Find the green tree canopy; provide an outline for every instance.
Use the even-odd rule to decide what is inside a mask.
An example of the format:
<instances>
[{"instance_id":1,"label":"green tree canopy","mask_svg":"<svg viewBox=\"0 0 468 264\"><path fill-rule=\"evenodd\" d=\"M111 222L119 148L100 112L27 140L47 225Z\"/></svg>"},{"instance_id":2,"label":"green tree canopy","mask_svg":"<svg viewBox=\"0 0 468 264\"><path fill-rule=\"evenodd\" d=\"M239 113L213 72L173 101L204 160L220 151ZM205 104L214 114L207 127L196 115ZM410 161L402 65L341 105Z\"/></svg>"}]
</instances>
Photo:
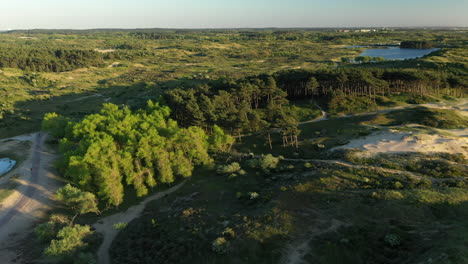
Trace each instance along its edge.
<instances>
[{"instance_id":1,"label":"green tree canopy","mask_svg":"<svg viewBox=\"0 0 468 264\"><path fill-rule=\"evenodd\" d=\"M52 240L49 246L45 250L44 254L50 257L62 258L73 255L76 251L88 245L82 240L86 237L92 233L92 232L89 226L73 225L75 226L67 226L63 228L59 231L57 235L57 239Z\"/></svg>"},{"instance_id":2,"label":"green tree canopy","mask_svg":"<svg viewBox=\"0 0 468 264\"><path fill-rule=\"evenodd\" d=\"M110 205L117 206L123 202L125 186L132 186L139 197L147 194L150 188L154 187L159 183L173 183L177 176L190 177L195 166L211 163L211 159L208 154L209 144L208 137L202 129L198 127L180 128L176 122L169 118L170 108L149 101L146 108L135 111L131 111L128 107L121 107L111 104L105 104L100 113L86 116L82 121L69 123L66 135L60 142L60 148L63 152L63 157L59 164L64 175L82 188L94 193ZM227 145L230 141L229 137L225 136L223 144Z\"/></svg>"},{"instance_id":3,"label":"green tree canopy","mask_svg":"<svg viewBox=\"0 0 468 264\"><path fill-rule=\"evenodd\" d=\"M56 192L56 198L64 203L68 207L75 211L78 214L84 214L92 212L98 212L97 200L94 194L79 189L68 184L60 189Z\"/></svg>"}]
</instances>

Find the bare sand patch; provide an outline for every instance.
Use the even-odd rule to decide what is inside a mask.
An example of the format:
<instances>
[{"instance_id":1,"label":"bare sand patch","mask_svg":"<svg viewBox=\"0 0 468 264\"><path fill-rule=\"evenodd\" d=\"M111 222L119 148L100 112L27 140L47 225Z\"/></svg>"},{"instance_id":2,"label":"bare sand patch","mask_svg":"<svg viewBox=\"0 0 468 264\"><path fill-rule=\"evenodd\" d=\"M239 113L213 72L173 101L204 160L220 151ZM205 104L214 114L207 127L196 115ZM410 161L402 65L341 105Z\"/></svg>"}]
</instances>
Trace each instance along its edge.
<instances>
[{"instance_id":1,"label":"bare sand patch","mask_svg":"<svg viewBox=\"0 0 468 264\"><path fill-rule=\"evenodd\" d=\"M106 54L104 53L110 53L118 51L115 49L93 49L98 52L102 53Z\"/></svg>"},{"instance_id":2,"label":"bare sand patch","mask_svg":"<svg viewBox=\"0 0 468 264\"><path fill-rule=\"evenodd\" d=\"M119 66L121 63L119 62L113 62L112 64L107 67L110 68L111 68Z\"/></svg>"},{"instance_id":3,"label":"bare sand patch","mask_svg":"<svg viewBox=\"0 0 468 264\"><path fill-rule=\"evenodd\" d=\"M342 149L357 149L364 150L363 155L372 156L381 153L396 153L411 152L434 153L440 152L457 153L461 153L468 159L468 138L458 136L455 134L464 135L468 134L468 129L460 129L455 131L453 136L445 135L438 133L432 134L417 132L403 132L393 129L388 129L390 130L377 132L368 136L350 141L348 144L333 149L331 150ZM451 130L443 130L450 133Z\"/></svg>"}]
</instances>

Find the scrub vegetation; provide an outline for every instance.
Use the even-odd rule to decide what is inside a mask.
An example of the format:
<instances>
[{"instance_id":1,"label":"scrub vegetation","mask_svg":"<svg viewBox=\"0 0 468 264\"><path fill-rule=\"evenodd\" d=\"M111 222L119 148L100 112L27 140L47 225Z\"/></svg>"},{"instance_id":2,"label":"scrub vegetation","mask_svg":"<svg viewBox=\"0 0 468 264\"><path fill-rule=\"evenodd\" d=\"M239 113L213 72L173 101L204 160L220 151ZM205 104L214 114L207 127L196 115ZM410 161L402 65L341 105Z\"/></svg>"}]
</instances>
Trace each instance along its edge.
<instances>
[{"instance_id":1,"label":"scrub vegetation","mask_svg":"<svg viewBox=\"0 0 468 264\"><path fill-rule=\"evenodd\" d=\"M335 150L340 146L380 131L412 130L415 125L428 133L467 128L468 120L463 110L468 84L466 31L442 29L392 29L374 32L338 32L332 29L251 30L50 30L16 31L0 34L0 138L43 130L53 138L50 142L60 155L54 167L66 183L55 195L58 204L47 220L36 227L32 260L48 263L95 263L102 237L90 226L102 217L121 212L159 191L185 181L180 189L148 204L142 215L133 221L114 223L113 228L119 232L110 249L112 263L352 263L464 263L468 261L465 220L468 212L466 156L462 153L388 153L365 155L357 150ZM399 61L359 58L364 48L351 45L400 44L409 48L437 47L441 49L422 58Z\"/></svg>"}]
</instances>

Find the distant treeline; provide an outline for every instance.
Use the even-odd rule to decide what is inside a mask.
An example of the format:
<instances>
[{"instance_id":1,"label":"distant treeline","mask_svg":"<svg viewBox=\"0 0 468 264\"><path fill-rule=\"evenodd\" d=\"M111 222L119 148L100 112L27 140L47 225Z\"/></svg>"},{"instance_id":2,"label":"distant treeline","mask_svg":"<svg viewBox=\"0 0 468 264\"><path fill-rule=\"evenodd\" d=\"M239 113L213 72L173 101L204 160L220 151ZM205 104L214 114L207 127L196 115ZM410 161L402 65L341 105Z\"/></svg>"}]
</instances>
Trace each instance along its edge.
<instances>
[{"instance_id":1,"label":"distant treeline","mask_svg":"<svg viewBox=\"0 0 468 264\"><path fill-rule=\"evenodd\" d=\"M223 30L189 30L143 31L128 32L128 35L137 39L152 40L181 39L200 39L214 41L228 40L235 41L256 41L260 40L265 41L297 41L304 40L320 42L330 42L339 43L350 40L357 41L364 40L370 37L377 37L388 38L389 34L396 35L403 33L382 31L370 32L354 32L344 33L336 32L336 29L309 30L281 29L271 29L257 30L253 29L247 30Z\"/></svg>"},{"instance_id":2,"label":"distant treeline","mask_svg":"<svg viewBox=\"0 0 468 264\"><path fill-rule=\"evenodd\" d=\"M468 89L468 80L465 76L460 76L449 73L436 71L426 71L394 69L366 68L341 68L337 69L312 71L304 70L291 70L279 72L274 75L279 87L280 87L288 93L289 98L299 98L319 96L327 96L337 94L341 94L349 96L368 96L373 98L377 95L386 95L392 93L410 93L423 96L428 95L446 94L456 96L462 96L464 90Z\"/></svg>"},{"instance_id":3,"label":"distant treeline","mask_svg":"<svg viewBox=\"0 0 468 264\"><path fill-rule=\"evenodd\" d=\"M91 50L69 49L63 49L31 48L23 46L21 47L0 47L0 68L17 68L28 71L47 72L60 72L73 70L78 68L95 66L98 67L103 65L104 54Z\"/></svg>"},{"instance_id":4,"label":"distant treeline","mask_svg":"<svg viewBox=\"0 0 468 264\"><path fill-rule=\"evenodd\" d=\"M422 49L429 49L434 47L434 44L430 41L403 41L402 43L401 41L400 47L403 48Z\"/></svg>"}]
</instances>

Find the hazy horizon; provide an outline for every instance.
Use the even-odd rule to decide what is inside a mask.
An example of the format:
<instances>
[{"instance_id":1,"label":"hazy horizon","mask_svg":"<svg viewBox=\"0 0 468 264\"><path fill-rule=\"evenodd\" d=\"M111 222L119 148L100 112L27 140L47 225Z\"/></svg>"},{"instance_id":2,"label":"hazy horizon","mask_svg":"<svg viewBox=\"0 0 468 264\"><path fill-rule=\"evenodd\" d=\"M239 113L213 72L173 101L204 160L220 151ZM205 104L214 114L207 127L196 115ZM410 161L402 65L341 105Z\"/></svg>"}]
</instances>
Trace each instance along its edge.
<instances>
[{"instance_id":1,"label":"hazy horizon","mask_svg":"<svg viewBox=\"0 0 468 264\"><path fill-rule=\"evenodd\" d=\"M234 28L314 28L359 27L468 27L468 1L458 0L437 1L433 0L397 0L390 2L379 2L368 0L363 0L358 4L348 0L292 0L288 1L272 0L239 0L235 2L207 0L201 0L196 2L187 0L161 0L157 1L145 0L103 0L93 1L89 0L73 1L44 0L40 1L28 0L17 0L8 3L8 7L0 9L0 30L17 29L124 29L148 28L187 29Z\"/></svg>"}]
</instances>

